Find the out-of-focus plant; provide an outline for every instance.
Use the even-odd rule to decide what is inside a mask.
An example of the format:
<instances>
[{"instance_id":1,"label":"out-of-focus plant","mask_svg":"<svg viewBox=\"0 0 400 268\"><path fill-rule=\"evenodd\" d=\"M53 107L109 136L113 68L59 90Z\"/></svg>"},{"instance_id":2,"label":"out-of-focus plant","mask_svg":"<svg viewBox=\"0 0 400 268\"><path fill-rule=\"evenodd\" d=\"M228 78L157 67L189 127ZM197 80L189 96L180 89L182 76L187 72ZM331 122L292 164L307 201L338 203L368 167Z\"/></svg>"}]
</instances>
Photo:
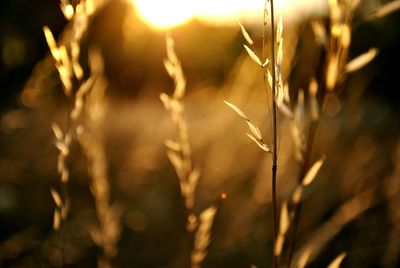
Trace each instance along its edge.
<instances>
[{"instance_id":1,"label":"out-of-focus plant","mask_svg":"<svg viewBox=\"0 0 400 268\"><path fill-rule=\"evenodd\" d=\"M73 30L72 37L68 44L58 45L50 29L46 26L43 28L47 43L49 47L62 84L64 93L68 100L67 124L65 132L56 122L51 125L56 139L55 144L59 151L57 169L60 175L60 190L52 189L50 190L56 206L54 213L53 230L60 230L60 246L59 267L63 266L64 262L64 225L67 218L70 202L68 195L67 184L70 178L70 172L68 166L68 158L72 141L75 136L76 126L76 119L79 113L77 109L71 109L75 101L78 108L83 104L75 97L74 84L81 84L81 91L89 87L90 81L83 82L83 77L84 73L79 61L80 55L80 42L83 35L87 28L88 22L88 18L94 10L90 10L90 6L86 2L78 3L75 7L68 1L62 1L60 5L62 11L66 19L71 22Z\"/></svg>"},{"instance_id":2,"label":"out-of-focus plant","mask_svg":"<svg viewBox=\"0 0 400 268\"><path fill-rule=\"evenodd\" d=\"M68 165L68 158L72 141L76 140L83 148L89 164L89 173L91 177L91 190L95 199L97 216L99 223L99 227L93 227L90 231L94 242L104 251L98 262L98 267L111 267L110 261L117 253L117 244L120 233L119 221L121 210L117 205L110 205L110 189L107 171L107 161L104 146L104 141L101 128L106 110L106 103L104 94L107 84L103 74L104 65L99 51L91 51L89 57L90 72L88 78L84 80L84 71L80 63L80 43L88 27L89 19L103 2L88 0L73 4L69 1L61 1L60 7L65 17L72 25L72 32L68 43L59 45L46 25L43 30L57 69L68 102L67 123L65 132L56 122L51 125L56 139L55 144L60 152L58 158L58 169L61 183L59 191L51 187L51 192L56 206L53 223L53 230L60 230L60 246L59 267L63 266L65 262L64 258L65 232L64 227L70 205L67 187L70 176ZM80 119L84 119L84 125L81 124Z\"/></svg>"},{"instance_id":3,"label":"out-of-focus plant","mask_svg":"<svg viewBox=\"0 0 400 268\"><path fill-rule=\"evenodd\" d=\"M164 142L167 148L167 154L178 176L181 194L184 200L184 203L188 213L186 228L189 235L195 231L193 245L191 253L191 268L200 268L202 262L207 254L207 249L211 239L211 230L217 210L217 206L213 205L201 212L199 218L195 213L193 209L195 200L195 193L198 183L200 175L200 171L193 168L187 123L184 117L184 109L183 98L185 94L186 86L186 82L180 62L174 50L174 42L171 37L167 37L167 59L164 60L164 66L169 75L173 79L175 86L174 93L170 96L165 93L161 93L160 97L165 107L170 113L172 119L177 129L177 136L174 140L168 139Z\"/></svg>"}]
</instances>

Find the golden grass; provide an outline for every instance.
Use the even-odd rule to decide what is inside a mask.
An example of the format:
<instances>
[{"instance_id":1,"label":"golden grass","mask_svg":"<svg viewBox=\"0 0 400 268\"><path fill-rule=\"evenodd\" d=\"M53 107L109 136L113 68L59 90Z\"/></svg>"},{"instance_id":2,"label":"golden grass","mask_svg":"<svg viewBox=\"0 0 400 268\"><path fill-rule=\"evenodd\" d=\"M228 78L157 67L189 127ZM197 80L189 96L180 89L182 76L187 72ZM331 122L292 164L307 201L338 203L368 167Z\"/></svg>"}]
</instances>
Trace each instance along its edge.
<instances>
[{"instance_id":1,"label":"golden grass","mask_svg":"<svg viewBox=\"0 0 400 268\"><path fill-rule=\"evenodd\" d=\"M359 2L347 1L339 2L335 0L329 1L329 28L325 29L321 22L313 21L312 26L317 42L327 50L325 75L318 81L314 77L310 77L309 91L310 103L309 111L305 109L305 95L302 89L297 90L297 103L292 112L289 94L285 92L281 69L283 57L283 28L282 17L279 18L275 36L273 0L264 2L264 15L263 54L264 54L265 31L267 23L266 16L271 18L271 29L272 37L271 54L272 72L267 68L268 60L264 64L252 49L244 45L245 50L253 61L264 69L264 84L268 84L272 91L272 112L269 111L272 123L272 195L274 220L273 229L274 253L273 266L277 268L281 256L286 233L291 224L287 257L287 267L291 266L300 214L303 188L309 186L316 176L325 160L325 156L311 165L313 150L317 130L324 113L328 102L335 95L334 91L343 81L345 74L360 69L374 59L377 54L377 49L373 48L366 53L359 56L347 63L348 50L351 42L351 21L353 13ZM282 207L280 229L277 233L278 221L276 215L276 181L277 159L277 120L276 111L277 107L291 122L291 129L296 159L302 165L298 178L298 184L293 192L291 199L291 218L285 217L289 213L285 212L286 205ZM255 137L250 136L262 149L261 134L258 128L253 125L245 114L233 104L226 102L238 115L248 122L249 126ZM244 38L250 45L254 45L253 40L243 26L240 24L241 31ZM333 265L339 266L342 258ZM275 52L275 41L278 48ZM310 117L310 122L306 121Z\"/></svg>"},{"instance_id":2,"label":"golden grass","mask_svg":"<svg viewBox=\"0 0 400 268\"><path fill-rule=\"evenodd\" d=\"M50 187L50 194L54 202L53 229L60 234L59 266L64 266L65 226L68 219L72 193L66 188L72 179L72 146L78 144L87 163L90 190L93 196L96 223L86 227L94 244L101 249L97 263L98 267L111 267L119 251L119 242L125 229L122 205L114 201L111 183L113 175L117 178L115 183L125 194L145 183L148 173L160 171L162 157L157 144L164 140L168 159L174 168L179 181L179 193L184 203L186 230L191 245L190 254L185 254L192 268L201 267L209 252L211 240L235 248L252 230L255 222L261 218L263 228L254 228L254 234L266 244L272 242L271 252L262 252L263 263L269 262L268 256L273 254L273 266L304 267L319 256L329 241L351 222L374 205L374 189L353 181L344 183L357 185L359 191L341 190L345 201L335 209L331 216L319 226L300 228L300 218L309 217L308 223L323 215L323 209L317 212L302 210L302 204L306 201L316 202L312 194L315 188L327 184L326 169L333 167L335 159L321 149L326 141L334 141L335 133L324 132L330 103L338 98L339 91L348 74L357 71L371 62L378 54L378 49L373 48L348 62L348 56L351 43L352 18L358 1L330 1L327 28L322 20L312 20L311 26L316 42L326 53L321 74L309 74L305 90L290 82L283 65L287 59L286 49L287 39L282 16L275 20L273 2L265 1L263 24L263 50L260 54L256 42L241 23L238 28L246 43L243 52L248 59L240 58L230 76L212 97L203 95L202 89L187 94L186 78L171 38L167 38L167 58L163 65L175 84L172 94L162 93L160 98L172 119L166 123L150 120L142 114L148 113L148 103L138 101L128 112L136 111L134 127L140 144L133 144L141 149L128 148L127 160L111 174L109 169L111 154L106 145L106 129L116 122L107 122L107 116L116 112L111 111L106 91L109 86L103 57L100 50L93 49L88 52L88 68L81 65L83 53L81 43L95 10L104 1L83 1L76 5L66 1L61 2L61 9L66 19L70 21L73 33L67 43L57 41L48 26L43 29L65 97L69 104L66 124L53 123L52 128L58 153L57 170L59 178L59 186ZM224 241L215 241L214 226L216 214L225 209L231 213L229 221L218 224L235 231ZM222 97L230 100L224 102L247 124L249 141L242 143L234 117L222 110ZM394 176L388 180L386 194L392 216L398 208L395 196L397 183ZM389 244L386 263L395 263L399 232L395 227L391 235L393 243ZM243 196L230 202L230 187L243 188ZM134 232L141 232L148 227L147 213L137 213L141 218L140 226ZM228 200L226 207L216 208L215 195ZM341 253L328 267L339 267L346 255ZM260 215L270 208L274 211L268 224ZM271 31L272 37L270 58L266 56L266 44L271 41L267 36ZM398 7L394 4L376 13L381 15L392 11ZM130 181L118 181L120 176L130 177L131 173L140 177ZM163 130L176 129L171 139L166 139ZM266 89L267 105L259 92L262 88ZM200 107L199 102L212 99L205 107ZM399 217L393 216L391 224L396 225ZM254 142L262 151L255 150L250 142ZM279 217L277 212L278 202L282 204ZM199 167L193 164L197 158L201 159ZM197 118L190 125L186 118ZM267 239L267 234L272 233L272 239ZM216 128L221 128L215 132L207 131ZM323 144L315 149L317 142ZM246 114L239 107L245 107Z\"/></svg>"},{"instance_id":3,"label":"golden grass","mask_svg":"<svg viewBox=\"0 0 400 268\"><path fill-rule=\"evenodd\" d=\"M60 152L58 159L58 168L61 178L61 194L52 188L51 193L56 205L53 223L54 231L62 228L67 217L70 202L67 190L67 184L70 178L67 161L71 144L74 138L81 145L88 160L88 167L89 173L92 178L90 187L95 200L96 211L99 223L99 227L92 227L90 231L93 241L104 251L98 261L98 267L111 267L110 261L118 253L117 244L121 230L119 226L119 219L121 215L121 208L116 205L110 205L110 190L107 166L107 160L102 132L102 124L107 107L104 94L107 87L107 82L103 75L103 62L99 51L92 50L89 54L90 76L87 80L83 80L84 72L80 62L80 43L87 29L90 17L94 12L94 3L90 0L81 2L74 6L67 2L62 2L60 6L66 19L72 22L73 36L68 44L58 46L49 28L45 26L43 30L62 84L64 92L69 102L69 106L66 135L57 124L53 123L52 127L56 140L55 144ZM61 230L59 266L64 266L64 230ZM75 84L80 85L78 89L74 89ZM79 122L83 117L84 125Z\"/></svg>"},{"instance_id":4,"label":"golden grass","mask_svg":"<svg viewBox=\"0 0 400 268\"><path fill-rule=\"evenodd\" d=\"M180 189L188 214L186 228L189 234L195 231L193 246L191 252L191 268L200 268L202 262L207 254L207 248L211 240L211 230L217 210L217 206L211 206L200 213L199 218L194 211L196 189L199 181L200 171L192 168L191 148L189 142L189 137L187 124L184 115L184 105L182 100L185 94L186 86L186 82L180 62L175 52L173 39L168 36L166 40L167 50L167 58L164 62L164 66L170 77L174 80L175 88L172 96L163 93L159 96L165 107L170 112L171 117L177 128L177 137L173 140L167 139L165 143L169 159L174 167L179 179Z\"/></svg>"}]
</instances>

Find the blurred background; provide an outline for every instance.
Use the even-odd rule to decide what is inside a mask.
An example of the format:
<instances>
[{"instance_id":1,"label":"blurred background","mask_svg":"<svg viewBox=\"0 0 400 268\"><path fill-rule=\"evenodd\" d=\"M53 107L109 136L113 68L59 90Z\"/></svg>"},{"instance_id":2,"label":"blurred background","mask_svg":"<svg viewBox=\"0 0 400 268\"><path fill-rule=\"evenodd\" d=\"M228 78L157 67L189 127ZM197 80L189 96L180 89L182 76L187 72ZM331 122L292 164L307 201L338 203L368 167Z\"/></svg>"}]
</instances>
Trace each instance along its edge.
<instances>
[{"instance_id":1,"label":"blurred background","mask_svg":"<svg viewBox=\"0 0 400 268\"><path fill-rule=\"evenodd\" d=\"M176 135L175 127L159 98L161 92L172 93L174 85L164 68L163 61L166 56L165 39L167 34L175 39L175 48L187 80L187 92L184 102L194 166L202 172L196 194L194 211L198 214L211 205L217 205L218 209L212 231L212 240L202 267L269 267L271 263L271 236L270 155L264 153L246 137L247 126L222 101L227 100L241 108L260 128L266 141L270 138L269 120L262 74L243 48L244 41L238 21L244 25L254 40L256 52L261 56L263 1L147 1L143 0L131 1L106 1L90 20L82 41L82 64L87 73L87 51L89 47L100 47L105 64L105 77L109 82L106 92L108 106L103 127L112 201L122 207L118 253L111 263L116 267L190 267L191 240L185 228L187 214L179 188L179 182L173 167L167 158L164 141ZM315 250L308 267L325 267L341 252L348 252L342 267L400 267L400 173L398 61L400 57L400 12L393 12L381 18L370 18L374 11L391 1L377 0L364 0L356 11L349 55L351 59L373 47L379 48L379 55L363 69L351 74L343 82L328 109L317 134L313 160L325 155L327 159L316 180L304 193L304 203L295 257L312 245ZM0 267L53 267L58 265L59 234L52 229L54 205L49 188L59 186L57 167L58 152L50 125L55 121L64 129L67 123L67 102L42 29L46 24L61 43L67 42L71 25L64 17L57 0L17 0L0 2ZM324 0L277 1L277 12L284 17L284 53L283 72L284 80L290 81L290 96L295 100L298 88L307 88L310 77L315 75L322 49L316 45L310 24L312 18L327 19L327 4ZM65 229L65 267L95 267L100 249L90 240L89 229L97 220L85 155L78 143L72 143L71 150L69 192L71 207ZM278 181L279 202L289 199L295 186L299 165L295 159L288 121L281 117ZM227 194L222 201L221 193Z\"/></svg>"}]
</instances>

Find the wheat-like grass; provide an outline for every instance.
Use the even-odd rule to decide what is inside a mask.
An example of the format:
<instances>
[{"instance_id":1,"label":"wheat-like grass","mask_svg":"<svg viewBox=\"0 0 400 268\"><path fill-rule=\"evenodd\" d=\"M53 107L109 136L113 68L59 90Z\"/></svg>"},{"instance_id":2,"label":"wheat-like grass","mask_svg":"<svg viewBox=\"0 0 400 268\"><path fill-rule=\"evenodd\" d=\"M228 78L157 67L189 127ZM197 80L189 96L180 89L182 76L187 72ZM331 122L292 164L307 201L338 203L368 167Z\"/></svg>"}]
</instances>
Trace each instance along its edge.
<instances>
[{"instance_id":1,"label":"wheat-like grass","mask_svg":"<svg viewBox=\"0 0 400 268\"><path fill-rule=\"evenodd\" d=\"M312 164L312 153L314 140L324 112L329 102L336 95L335 90L344 79L347 73L360 69L372 60L377 54L377 49L372 49L366 53L347 63L348 50L351 42L351 23L353 14L360 1L343 1L329 0L329 32L324 28L321 22L313 21L311 25L317 42L327 51L326 62L326 68L323 77L317 81L314 77L310 79L309 94L309 107L310 121L307 127L305 127L304 116L304 96L301 90L299 93L297 105L294 113L294 120L292 126L292 135L296 150L296 158L301 164L297 185L292 195L291 201L293 209L293 222L289 241L287 267L291 266L302 204L302 194L303 188L308 186L315 178L324 161L324 157ZM309 133L306 140L305 133Z\"/></svg>"},{"instance_id":2,"label":"wheat-like grass","mask_svg":"<svg viewBox=\"0 0 400 268\"><path fill-rule=\"evenodd\" d=\"M326 51L326 66L323 77L319 79L311 77L307 95L302 89L298 89L297 102L293 106L290 101L288 85L283 83L281 70L283 55L282 18L279 18L276 33L275 28L273 1L265 1L264 6L264 24L263 43L265 43L268 18L270 18L272 39L271 46L271 72L268 68L269 60L263 61L249 46L245 45L245 49L252 60L264 70L264 85L270 87L272 96L271 121L272 139L271 143L272 161L272 173L273 231L274 253L273 266L277 268L281 256L286 233L290 230L288 239L287 267L291 266L302 201L302 193L305 187L309 186L316 177L325 160L324 156L312 164L312 150L316 132L321 120L321 115L325 110L330 99L336 95L335 90L344 79L346 75L361 68L374 59L377 54L377 49L373 48L347 63L348 50L351 42L351 24L352 14L360 1L343 1L329 0L329 31L326 30L321 22L313 21L311 25L317 41ZM276 210L277 201L276 194L277 146L277 109L290 120L290 128L294 146L294 155L301 166L298 178L298 182L292 194L289 205L292 211L286 213L282 210L281 215L293 215L289 217L281 217L281 225L278 232L277 225L279 227ZM232 109L248 123L253 135L248 136L261 147L267 146L262 140L258 130L241 110L232 104L226 102ZM254 43L244 26L240 24L242 34L249 45L254 47ZM305 95L308 99L309 108L305 107ZM263 57L266 52L263 44Z\"/></svg>"},{"instance_id":3,"label":"wheat-like grass","mask_svg":"<svg viewBox=\"0 0 400 268\"><path fill-rule=\"evenodd\" d=\"M195 236L193 248L191 254L191 268L201 268L201 263L207 255L207 249L210 243L211 239L211 229L213 225L215 217L217 210L217 206L211 206L202 212L199 217L199 225L196 231Z\"/></svg>"},{"instance_id":4,"label":"wheat-like grass","mask_svg":"<svg viewBox=\"0 0 400 268\"><path fill-rule=\"evenodd\" d=\"M120 220L122 210L119 205L111 203L110 183L108 175L107 162L107 158L105 150L104 139L102 128L107 109L107 105L105 93L108 83L103 74L103 68L104 64L99 50L91 50L89 56L91 71L91 84L90 91L83 87L84 92L78 95L84 99L84 125L80 125L77 131L78 140L81 145L88 160L88 164L89 174L91 178L90 184L90 188L94 198L98 222L98 226L91 227L90 233L93 240L102 250L102 255L98 259L98 267L111 267L111 260L118 252L117 244L119 240L121 231ZM77 102L75 108L77 107Z\"/></svg>"},{"instance_id":5,"label":"wheat-like grass","mask_svg":"<svg viewBox=\"0 0 400 268\"><path fill-rule=\"evenodd\" d=\"M184 108L183 99L186 89L186 80L181 65L174 48L174 42L171 37L167 37L166 42L167 59L164 62L165 69L174 82L175 88L173 94L170 96L165 93L161 93L160 97L165 107L170 113L172 119L177 129L177 136L174 140L168 139L164 142L167 148L167 154L178 176L181 194L184 200L185 206L188 212L186 228L189 234L194 232L194 241L191 253L191 268L200 268L202 262L207 254L207 248L211 240L211 230L217 210L217 206L213 205L201 212L199 218L195 213L193 209L195 200L195 193L198 183L200 175L200 171L193 168L187 123L184 117Z\"/></svg>"},{"instance_id":6,"label":"wheat-like grass","mask_svg":"<svg viewBox=\"0 0 400 268\"><path fill-rule=\"evenodd\" d=\"M254 48L254 43L244 26L240 25L241 31L248 45L243 46L249 56L262 70L265 87L272 89L266 93L272 96L271 106L272 136L270 143L264 141L260 130L241 109L226 101L225 103L245 121L251 131L246 135L263 150L270 153L272 157L273 243L273 267L279 267L279 258L283 255L284 245L288 242L287 265L291 267L296 241L296 235L299 222L304 189L312 184L323 165L325 156L313 158L313 145L317 131L330 98L336 95L337 90L347 74L357 71L376 57L378 50L374 48L347 63L347 55L351 40L351 18L358 1L340 1L330 0L329 4L330 10L329 26L326 30L321 22L315 20L312 24L316 39L327 52L326 61L323 77L317 78L311 77L308 90L299 89L295 103L291 103L288 92L289 90L282 78L281 68L283 59L283 23L280 17L275 31L275 25L273 1L266 1L264 8L263 52L265 40L265 28L268 22L267 18L271 18L272 47L271 60L258 56ZM117 244L121 231L119 225L120 209L111 203L107 162L101 125L104 120L107 103L103 94L108 84L103 76L101 57L99 53L91 54L91 67L92 73L87 80L83 80L83 70L79 63L80 51L79 41L86 29L92 1L82 1L85 5L72 6L68 1L63 1L60 6L66 18L74 22L74 37L70 43L65 45L58 45L49 28L45 27L44 32L62 84L64 92L74 107L70 110L67 129L63 131L56 122L51 125L56 138L55 145L59 151L58 160L58 169L61 184L60 191L51 187L51 194L56 206L54 214L53 226L55 230L62 230L68 212L69 202L66 186L69 179L68 158L71 144L77 135L88 159L92 193L94 197L99 225L91 230L92 238L103 251L103 256L99 258L99 267L109 267L111 260L117 253ZM167 39L167 58L164 64L167 71L174 81L176 89L172 95L162 93L160 97L178 130L176 138L165 141L168 156L178 175L181 194L188 212L187 221L187 230L194 235L194 242L191 258L191 267L199 267L206 256L211 234L211 229L217 210L215 206L205 209L198 217L194 211L195 193L201 172L193 167L187 122L184 117L184 108L183 99L186 88L186 80L178 58L174 50L172 39ZM290 120L295 156L300 165L298 180L289 201L284 203L278 221L277 210L276 182L279 138L277 131L278 110ZM319 245L310 250L305 251L298 263L298 267L304 267L312 254L317 254ZM331 222L334 228L339 220L341 228L349 220L347 215L342 215ZM331 267L338 267L343 259L341 254ZM367 208L356 210L353 218ZM77 126L78 119L83 119L84 125ZM59 266L63 265L62 248ZM77 83L80 87L74 90Z\"/></svg>"},{"instance_id":7,"label":"wheat-like grass","mask_svg":"<svg viewBox=\"0 0 400 268\"><path fill-rule=\"evenodd\" d=\"M191 150L189 142L189 137L187 124L184 115L184 105L181 99L184 97L186 88L186 80L179 60L174 49L174 40L168 36L166 40L167 50L167 58L164 62L165 68L170 76L174 80L175 87L173 95L169 96L165 93L161 93L160 97L165 107L170 113L173 121L177 129L177 136L175 140L167 139L165 142L168 157L174 167L179 179L179 183L182 197L183 197L185 206L189 212L187 220L187 230L191 232L197 227L197 217L193 211L195 192L200 174L199 170L193 169L192 165Z\"/></svg>"},{"instance_id":8,"label":"wheat-like grass","mask_svg":"<svg viewBox=\"0 0 400 268\"><path fill-rule=\"evenodd\" d=\"M279 21L275 31L274 0L268 1L264 1L263 26L262 57L265 58L266 26L270 18L271 36L271 62L268 58L261 60L254 51L246 45L244 45L245 50L253 61L262 68L262 73L264 81L264 85L267 95L271 94L272 98L272 114L270 111L270 105L268 102L268 110L271 115L271 129L272 135L270 148L262 139L261 133L258 129L241 110L234 105L225 101L225 103L247 122L253 135L247 134L260 148L267 152L270 152L272 156L272 179L271 184L272 194L273 228L272 232L273 250L273 267L278 267L279 263L279 258L282 249L284 233L278 237L277 195L277 187L276 183L277 179L278 161L278 148L277 113L278 109L289 111L284 102L284 87L282 77L281 69L283 57L283 19L279 16ZM240 24L242 34L249 45L254 46L254 42L243 26ZM268 67L269 63L271 66L271 72ZM268 86L272 90L269 94ZM275 47L278 48L276 53Z\"/></svg>"},{"instance_id":9,"label":"wheat-like grass","mask_svg":"<svg viewBox=\"0 0 400 268\"><path fill-rule=\"evenodd\" d=\"M111 267L110 259L116 255L120 231L119 223L120 209L114 205L109 205L110 193L107 171L107 163L104 148L104 143L100 128L104 118L105 107L106 109L104 94L107 83L103 76L103 63L99 53L92 53L90 61L91 75L87 80L83 80L84 72L79 62L80 54L80 42L87 29L90 18L98 7L102 5L104 1L86 0L73 4L69 1L61 1L60 7L66 19L72 23L72 32L70 40L67 44L58 45L49 28L45 26L43 30L62 84L64 93L68 99L68 110L67 129L63 132L56 122L51 125L56 139L55 144L59 151L58 162L58 170L61 182L60 192L51 187L51 193L56 206L53 222L53 229L61 230L59 267L64 266L64 233L63 226L67 217L70 201L68 197L67 186L70 177L67 162L72 141L77 138L83 148L88 159L91 178L91 189L95 198L97 214L100 226L91 230L93 241L103 249L103 256L99 258L98 267ZM85 127L81 126L78 122L85 108ZM80 84L78 89L74 90L75 84Z\"/></svg>"},{"instance_id":10,"label":"wheat-like grass","mask_svg":"<svg viewBox=\"0 0 400 268\"><path fill-rule=\"evenodd\" d=\"M59 77L62 84L64 93L68 99L67 127L65 131L61 130L60 126L56 123L52 123L52 128L55 138L55 145L59 151L57 169L60 176L60 192L51 187L51 194L56 205L53 220L53 230L60 230L60 250L59 265L61 268L64 264L64 226L70 205L70 201L68 195L67 184L70 178L70 174L68 166L68 158L70 151L70 147L73 140L75 129L75 120L76 118L71 110L72 103L74 98L73 94L73 85L75 81L81 82L83 75L83 70L79 62L80 50L79 42L87 28L88 15L85 3L80 3L74 8L68 0L61 3L61 8L67 20L71 21L73 28L73 36L68 44L58 45L50 29L46 26L43 28L44 34L52 56L55 62L55 66L59 74Z\"/></svg>"}]
</instances>

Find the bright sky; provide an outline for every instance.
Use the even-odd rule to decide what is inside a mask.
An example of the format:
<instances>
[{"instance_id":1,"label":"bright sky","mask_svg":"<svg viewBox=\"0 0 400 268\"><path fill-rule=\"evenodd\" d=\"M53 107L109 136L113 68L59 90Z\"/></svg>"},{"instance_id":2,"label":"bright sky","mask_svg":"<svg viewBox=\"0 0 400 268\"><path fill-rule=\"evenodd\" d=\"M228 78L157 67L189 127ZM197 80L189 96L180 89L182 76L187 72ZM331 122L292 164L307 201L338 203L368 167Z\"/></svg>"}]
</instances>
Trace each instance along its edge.
<instances>
[{"instance_id":1,"label":"bright sky","mask_svg":"<svg viewBox=\"0 0 400 268\"><path fill-rule=\"evenodd\" d=\"M144 20L152 26L159 29L165 29L179 25L189 21L194 18L216 23L236 23L237 19L244 21L250 21L261 19L264 2L263 0L131 0L134 4L143 20ZM326 1L322 0L274 0L276 12L284 15L286 19L299 19L312 13L321 13L326 7Z\"/></svg>"}]
</instances>

